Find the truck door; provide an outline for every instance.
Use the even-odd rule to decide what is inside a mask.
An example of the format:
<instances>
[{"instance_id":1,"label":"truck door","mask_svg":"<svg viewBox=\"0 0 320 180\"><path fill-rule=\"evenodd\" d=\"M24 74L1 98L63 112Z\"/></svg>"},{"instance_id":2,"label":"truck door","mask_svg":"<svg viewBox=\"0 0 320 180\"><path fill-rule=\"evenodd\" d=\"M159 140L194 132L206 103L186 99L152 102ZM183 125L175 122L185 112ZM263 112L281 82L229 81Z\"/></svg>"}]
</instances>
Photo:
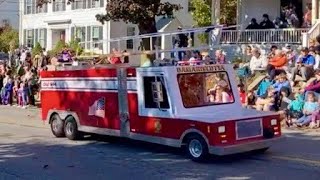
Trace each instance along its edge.
<instances>
[{"instance_id":1,"label":"truck door","mask_svg":"<svg viewBox=\"0 0 320 180\"><path fill-rule=\"evenodd\" d=\"M117 70L118 82L118 93L119 111L120 128L120 132L121 136L126 137L128 137L130 132L130 126L128 108L128 100L127 81L127 72L126 68L120 68Z\"/></svg>"},{"instance_id":2,"label":"truck door","mask_svg":"<svg viewBox=\"0 0 320 180\"><path fill-rule=\"evenodd\" d=\"M165 129L164 125L162 120L172 118L173 116L173 106L171 101L169 88L167 80L168 77L161 72L139 72L137 76L138 87L138 93L139 115L140 117L134 125L135 132L151 135L164 133ZM162 127L160 128L159 123Z\"/></svg>"}]
</instances>

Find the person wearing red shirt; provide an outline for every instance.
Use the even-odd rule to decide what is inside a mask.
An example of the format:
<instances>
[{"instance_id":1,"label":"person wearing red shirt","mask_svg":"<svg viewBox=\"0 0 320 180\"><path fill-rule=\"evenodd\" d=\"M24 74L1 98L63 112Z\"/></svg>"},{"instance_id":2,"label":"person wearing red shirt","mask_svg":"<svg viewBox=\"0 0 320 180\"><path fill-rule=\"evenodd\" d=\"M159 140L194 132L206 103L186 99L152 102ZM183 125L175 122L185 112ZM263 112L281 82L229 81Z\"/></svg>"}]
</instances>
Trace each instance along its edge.
<instances>
[{"instance_id":1,"label":"person wearing red shirt","mask_svg":"<svg viewBox=\"0 0 320 180\"><path fill-rule=\"evenodd\" d=\"M112 50L112 54L113 54L111 58L109 60L110 64L121 64L122 63L121 60L121 54L117 49L113 48Z\"/></svg>"},{"instance_id":2,"label":"person wearing red shirt","mask_svg":"<svg viewBox=\"0 0 320 180\"><path fill-rule=\"evenodd\" d=\"M284 72L284 67L287 63L287 58L285 54L280 50L276 50L275 52L275 56L269 60L269 64L267 68L268 73L271 79L273 80L275 77L276 76Z\"/></svg>"},{"instance_id":3,"label":"person wearing red shirt","mask_svg":"<svg viewBox=\"0 0 320 180\"><path fill-rule=\"evenodd\" d=\"M243 105L246 103L246 93L244 89L244 85L243 84L239 84L238 86L238 90L240 95L240 100Z\"/></svg>"}]
</instances>

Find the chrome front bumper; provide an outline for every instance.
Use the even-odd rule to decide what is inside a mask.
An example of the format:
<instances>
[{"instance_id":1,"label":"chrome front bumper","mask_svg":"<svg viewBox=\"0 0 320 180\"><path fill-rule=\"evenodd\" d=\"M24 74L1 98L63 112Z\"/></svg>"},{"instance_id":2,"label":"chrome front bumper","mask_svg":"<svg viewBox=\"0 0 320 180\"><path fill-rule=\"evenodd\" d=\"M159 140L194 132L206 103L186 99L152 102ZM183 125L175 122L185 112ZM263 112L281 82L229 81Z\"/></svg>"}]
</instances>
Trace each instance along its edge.
<instances>
[{"instance_id":1,"label":"chrome front bumper","mask_svg":"<svg viewBox=\"0 0 320 180\"><path fill-rule=\"evenodd\" d=\"M260 149L267 148L271 146L275 143L283 139L285 137L275 137L277 138L267 139L241 144L226 146L210 146L209 149L209 153L211 154L223 156L224 155L228 155L242 153Z\"/></svg>"}]
</instances>

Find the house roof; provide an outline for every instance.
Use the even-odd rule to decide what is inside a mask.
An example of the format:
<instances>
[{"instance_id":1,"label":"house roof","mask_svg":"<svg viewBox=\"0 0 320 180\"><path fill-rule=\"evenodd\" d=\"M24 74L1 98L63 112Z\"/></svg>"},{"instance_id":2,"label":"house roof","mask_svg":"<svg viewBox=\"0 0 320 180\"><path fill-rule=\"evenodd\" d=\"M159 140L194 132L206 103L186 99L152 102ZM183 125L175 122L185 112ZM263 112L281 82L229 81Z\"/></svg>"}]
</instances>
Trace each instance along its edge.
<instances>
[{"instance_id":1,"label":"house roof","mask_svg":"<svg viewBox=\"0 0 320 180\"><path fill-rule=\"evenodd\" d=\"M171 23L174 19L172 18L167 18L163 17L165 18L160 18L156 23L156 27L158 31L162 30L164 27Z\"/></svg>"}]
</instances>

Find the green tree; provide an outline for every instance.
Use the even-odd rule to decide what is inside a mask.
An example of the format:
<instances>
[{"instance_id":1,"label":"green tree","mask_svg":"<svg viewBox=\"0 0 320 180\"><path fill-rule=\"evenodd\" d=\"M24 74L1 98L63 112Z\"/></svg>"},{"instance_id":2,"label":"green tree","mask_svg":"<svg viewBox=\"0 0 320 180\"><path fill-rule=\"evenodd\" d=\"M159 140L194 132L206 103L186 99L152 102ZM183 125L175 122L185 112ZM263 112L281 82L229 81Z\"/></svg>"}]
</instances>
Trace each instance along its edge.
<instances>
[{"instance_id":1,"label":"green tree","mask_svg":"<svg viewBox=\"0 0 320 180\"><path fill-rule=\"evenodd\" d=\"M209 0L191 0L191 4L192 8L191 14L198 27L202 27L209 26L212 24L211 17L212 12L211 8L211 4L207 1ZM202 43L207 43L208 41L208 34L206 33L202 34L199 34L198 37Z\"/></svg>"},{"instance_id":2,"label":"green tree","mask_svg":"<svg viewBox=\"0 0 320 180\"><path fill-rule=\"evenodd\" d=\"M220 22L224 24L231 25L233 25L237 23L237 0L221 0L221 4L220 11L221 9L220 18Z\"/></svg>"},{"instance_id":3,"label":"green tree","mask_svg":"<svg viewBox=\"0 0 320 180\"><path fill-rule=\"evenodd\" d=\"M3 30L0 35L0 51L7 52L11 51L16 48L18 47L19 41L19 36L18 31L14 30L12 27L8 26L5 26Z\"/></svg>"},{"instance_id":4,"label":"green tree","mask_svg":"<svg viewBox=\"0 0 320 180\"><path fill-rule=\"evenodd\" d=\"M35 55L40 55L42 51L42 48L39 42L37 42L32 50L32 57L37 56Z\"/></svg>"},{"instance_id":5,"label":"green tree","mask_svg":"<svg viewBox=\"0 0 320 180\"><path fill-rule=\"evenodd\" d=\"M80 46L79 41L78 39L74 39L74 38L69 42L68 46L74 53L75 51L75 55L77 55L77 56L82 54L83 52L83 48Z\"/></svg>"}]
</instances>

